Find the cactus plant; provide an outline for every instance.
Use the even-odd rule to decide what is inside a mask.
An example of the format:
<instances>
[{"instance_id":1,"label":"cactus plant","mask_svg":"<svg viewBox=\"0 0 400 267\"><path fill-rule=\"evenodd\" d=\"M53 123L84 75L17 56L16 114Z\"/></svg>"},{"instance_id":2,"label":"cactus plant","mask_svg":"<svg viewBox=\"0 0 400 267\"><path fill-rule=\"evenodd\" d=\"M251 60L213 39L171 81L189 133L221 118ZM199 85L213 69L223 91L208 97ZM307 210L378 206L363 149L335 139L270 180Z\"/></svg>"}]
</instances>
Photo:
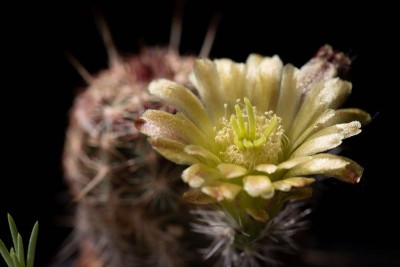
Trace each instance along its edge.
<instances>
[{"instance_id":1,"label":"cactus plant","mask_svg":"<svg viewBox=\"0 0 400 267\"><path fill-rule=\"evenodd\" d=\"M179 196L182 186L179 180L179 168L159 157L147 142L146 137L138 132L134 122L148 108L167 111L173 111L171 107L148 93L147 88L149 82L155 78L163 77L186 83L194 60L191 56L181 57L173 49L149 48L143 50L140 54L127 58L118 57L113 59L110 68L91 79L86 90L78 96L71 111L69 128L67 134L64 156L65 176L76 204L76 218L75 241L79 246L80 255L77 266L156 266L181 266L185 253L181 252L182 237L187 230L185 219L186 206L181 203Z\"/></svg>"}]
</instances>

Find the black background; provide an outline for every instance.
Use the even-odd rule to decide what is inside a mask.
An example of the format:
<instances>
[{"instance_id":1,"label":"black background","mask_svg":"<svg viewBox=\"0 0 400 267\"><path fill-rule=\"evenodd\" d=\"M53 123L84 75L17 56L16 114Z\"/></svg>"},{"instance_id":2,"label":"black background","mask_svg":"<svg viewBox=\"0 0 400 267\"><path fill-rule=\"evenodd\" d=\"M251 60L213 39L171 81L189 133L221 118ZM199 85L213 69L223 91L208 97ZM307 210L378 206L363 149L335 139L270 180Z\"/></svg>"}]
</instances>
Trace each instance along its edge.
<instances>
[{"instance_id":1,"label":"black background","mask_svg":"<svg viewBox=\"0 0 400 267\"><path fill-rule=\"evenodd\" d=\"M198 53L208 25L214 13L219 11L223 15L211 54L212 58L227 57L243 62L249 53L257 52L266 55L279 54L283 61L299 66L305 63L322 44L329 43L336 49L349 53L355 59L350 73L354 91L345 105L358 107L370 112L374 119L360 135L345 141L342 154L355 160L365 167L364 177L359 185L348 185L332 180L323 183L320 193L316 195L314 212L310 218L312 223L306 247L321 252L322 258L311 263L305 251L303 255L304 266L399 266L399 232L400 221L397 217L398 173L394 160L398 159L395 111L392 105L395 91L399 88L396 67L390 66L396 63L395 22L391 7L381 4L352 7L347 4L333 3L313 5L268 2L262 3L247 1L234 4L229 1L187 1L184 10L181 53ZM37 267L49 264L69 232L68 199L62 173L61 157L68 114L76 89L85 83L63 55L65 51L71 52L92 74L107 67L107 56L93 19L93 10L99 10L107 20L117 46L122 54L136 53L141 42L151 46L168 44L174 1L118 2L69 2L54 4L42 4L38 3L2 8L2 44L2 65L1 130L2 148L0 194L0 238L9 243L6 213L12 214L23 236L27 239L34 221L39 219L40 227L37 260Z\"/></svg>"}]
</instances>

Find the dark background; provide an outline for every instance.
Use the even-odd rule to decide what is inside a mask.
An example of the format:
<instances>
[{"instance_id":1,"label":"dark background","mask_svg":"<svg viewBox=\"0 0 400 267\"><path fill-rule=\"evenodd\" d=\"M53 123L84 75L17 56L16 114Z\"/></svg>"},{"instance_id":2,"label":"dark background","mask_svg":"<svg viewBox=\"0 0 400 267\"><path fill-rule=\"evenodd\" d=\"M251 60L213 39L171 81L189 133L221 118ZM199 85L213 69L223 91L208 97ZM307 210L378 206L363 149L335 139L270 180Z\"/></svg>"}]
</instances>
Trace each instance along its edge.
<instances>
[{"instance_id":1,"label":"dark background","mask_svg":"<svg viewBox=\"0 0 400 267\"><path fill-rule=\"evenodd\" d=\"M358 107L370 112L374 119L360 135L345 141L342 154L355 160L365 167L364 177L358 185L347 185L333 180L325 181L315 199L315 207L311 218L311 226L301 259L305 266L400 266L398 203L398 170L393 162L398 156L395 112L391 105L398 87L395 63L398 49L394 42L395 22L391 7L384 5L367 5L352 7L347 4L333 3L313 5L268 2L261 4L251 1L233 4L229 1L187 1L184 10L181 53L195 53L199 51L210 20L215 12L222 12L222 18L211 54L212 58L227 57L243 62L249 53L257 52L266 55L278 54L284 62L290 62L297 66L304 64L322 44L329 43L336 49L349 53L354 59L351 71L354 92L345 105ZM2 8L2 41L3 45L1 78L2 82L1 129L2 149L0 195L0 237L9 245L6 212L12 214L26 241L34 221L40 220L37 266L47 266L59 250L69 231L68 199L62 173L61 158L68 115L76 89L85 83L63 55L68 50L93 74L108 66L104 47L93 20L93 10L99 10L107 20L117 46L122 54L137 53L141 41L150 46L168 44L174 1L117 2L69 2L54 4L25 4Z\"/></svg>"}]
</instances>

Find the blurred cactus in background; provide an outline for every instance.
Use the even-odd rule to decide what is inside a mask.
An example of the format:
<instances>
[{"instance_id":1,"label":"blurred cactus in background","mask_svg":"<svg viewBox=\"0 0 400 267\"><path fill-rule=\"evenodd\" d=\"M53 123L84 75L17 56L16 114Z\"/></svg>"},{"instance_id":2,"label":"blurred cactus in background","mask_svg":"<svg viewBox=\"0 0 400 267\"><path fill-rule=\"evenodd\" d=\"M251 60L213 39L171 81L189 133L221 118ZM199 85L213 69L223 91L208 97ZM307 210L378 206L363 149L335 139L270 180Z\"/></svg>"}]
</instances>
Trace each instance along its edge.
<instances>
[{"instance_id":1,"label":"blurred cactus in background","mask_svg":"<svg viewBox=\"0 0 400 267\"><path fill-rule=\"evenodd\" d=\"M153 48L145 49L138 55L127 58L120 58L111 44L109 33L103 28L103 37L108 45L110 60L110 68L93 77L87 74L83 75L89 84L86 90L77 97L70 114L70 122L66 140L64 158L65 176L76 205L76 211L74 241L79 247L79 257L75 266L181 266L188 252L183 250L184 236L188 230L187 207L181 200L182 183L179 178L181 169L173 164L161 158L146 141L147 137L139 133L134 123L147 108L173 112L172 107L147 92L148 83L154 79L163 77L187 84L187 79L195 58L190 56L181 57L172 49Z\"/></svg>"}]
</instances>

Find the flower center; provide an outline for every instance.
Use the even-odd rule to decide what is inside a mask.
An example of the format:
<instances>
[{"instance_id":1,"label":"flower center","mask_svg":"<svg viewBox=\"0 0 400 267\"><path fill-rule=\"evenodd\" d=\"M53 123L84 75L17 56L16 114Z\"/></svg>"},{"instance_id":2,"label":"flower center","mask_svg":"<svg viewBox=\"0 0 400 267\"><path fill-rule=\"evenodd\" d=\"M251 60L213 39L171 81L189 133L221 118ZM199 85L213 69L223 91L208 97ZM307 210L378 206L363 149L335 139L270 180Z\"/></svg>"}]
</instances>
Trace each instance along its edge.
<instances>
[{"instance_id":1,"label":"flower center","mask_svg":"<svg viewBox=\"0 0 400 267\"><path fill-rule=\"evenodd\" d=\"M278 117L274 114L271 120L266 127L261 133L257 133L256 120L253 109L248 98L244 98L245 108L247 115L247 123L246 123L242 112L238 104L235 105L236 116L232 113L230 120L230 124L233 130L234 134L234 143L240 150L258 148L265 144L265 143L271 134L276 128L278 125Z\"/></svg>"},{"instance_id":2,"label":"flower center","mask_svg":"<svg viewBox=\"0 0 400 267\"><path fill-rule=\"evenodd\" d=\"M251 104L248 98L244 98L244 109L237 104L235 106L235 114L232 114L229 121L225 117L222 121L223 128L217 132L216 141L220 145L221 157L225 161L251 168L260 163L269 163L273 164L277 163L282 152L282 145L281 138L283 134L283 129L280 124L280 119L272 112L267 112L263 114L258 114L255 108Z\"/></svg>"}]
</instances>

